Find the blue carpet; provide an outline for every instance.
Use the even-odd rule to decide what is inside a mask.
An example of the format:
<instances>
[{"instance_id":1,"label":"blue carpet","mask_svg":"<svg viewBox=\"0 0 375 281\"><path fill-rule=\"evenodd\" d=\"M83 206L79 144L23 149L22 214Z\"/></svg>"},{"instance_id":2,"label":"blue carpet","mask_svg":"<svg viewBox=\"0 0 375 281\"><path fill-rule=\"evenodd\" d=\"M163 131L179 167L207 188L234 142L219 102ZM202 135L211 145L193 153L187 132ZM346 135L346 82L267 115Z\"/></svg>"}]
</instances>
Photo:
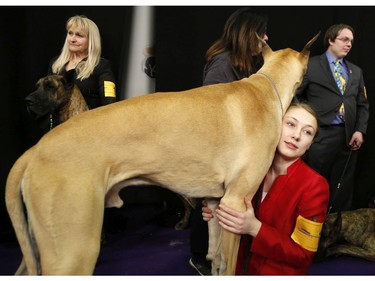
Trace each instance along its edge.
<instances>
[{"instance_id":1,"label":"blue carpet","mask_svg":"<svg viewBox=\"0 0 375 281\"><path fill-rule=\"evenodd\" d=\"M123 232L109 235L107 237L107 243L103 246L95 269L94 274L99 276L106 275L197 275L195 271L189 266L188 261L190 257L189 246L189 229L180 231L174 230L173 226L168 226L152 223L146 216L156 212L151 208L144 207L126 211L128 215L132 215L134 219L129 219L126 228ZM357 258L345 256L331 258L319 263L313 264L309 271L309 275L375 275L375 262ZM16 243L3 243L0 236L0 275L13 275L17 268L21 260L21 253Z\"/></svg>"}]
</instances>

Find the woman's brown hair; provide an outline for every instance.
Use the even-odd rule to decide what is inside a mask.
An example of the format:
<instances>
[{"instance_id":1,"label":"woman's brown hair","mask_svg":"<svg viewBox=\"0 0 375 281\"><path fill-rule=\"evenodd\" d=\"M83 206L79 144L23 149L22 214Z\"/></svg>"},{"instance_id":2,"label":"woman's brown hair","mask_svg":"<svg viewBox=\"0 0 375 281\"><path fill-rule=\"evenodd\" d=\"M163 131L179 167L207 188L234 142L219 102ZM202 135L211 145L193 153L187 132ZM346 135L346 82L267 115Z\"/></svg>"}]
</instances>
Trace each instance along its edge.
<instances>
[{"instance_id":1,"label":"woman's brown hair","mask_svg":"<svg viewBox=\"0 0 375 281\"><path fill-rule=\"evenodd\" d=\"M262 61L262 58L259 52L258 40L256 33L261 37L265 36L267 29L268 18L264 13L254 11L250 8L241 8L233 13L226 22L222 36L209 48L206 54L206 58L207 62L211 61L215 56L229 50L231 56L231 60L233 65L248 75L255 73Z\"/></svg>"}]
</instances>

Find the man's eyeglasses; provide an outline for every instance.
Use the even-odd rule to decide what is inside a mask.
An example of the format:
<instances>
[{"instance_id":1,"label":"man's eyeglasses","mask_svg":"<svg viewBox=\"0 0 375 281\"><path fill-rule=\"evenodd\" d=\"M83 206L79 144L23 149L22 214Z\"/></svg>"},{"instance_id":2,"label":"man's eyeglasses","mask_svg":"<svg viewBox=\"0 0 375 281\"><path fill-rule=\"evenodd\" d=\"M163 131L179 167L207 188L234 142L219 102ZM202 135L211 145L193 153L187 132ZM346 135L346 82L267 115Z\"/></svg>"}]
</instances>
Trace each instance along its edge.
<instances>
[{"instance_id":1,"label":"man's eyeglasses","mask_svg":"<svg viewBox=\"0 0 375 281\"><path fill-rule=\"evenodd\" d=\"M351 43L352 45L354 40L347 37L339 38L337 37L335 38L341 41L346 44Z\"/></svg>"}]
</instances>

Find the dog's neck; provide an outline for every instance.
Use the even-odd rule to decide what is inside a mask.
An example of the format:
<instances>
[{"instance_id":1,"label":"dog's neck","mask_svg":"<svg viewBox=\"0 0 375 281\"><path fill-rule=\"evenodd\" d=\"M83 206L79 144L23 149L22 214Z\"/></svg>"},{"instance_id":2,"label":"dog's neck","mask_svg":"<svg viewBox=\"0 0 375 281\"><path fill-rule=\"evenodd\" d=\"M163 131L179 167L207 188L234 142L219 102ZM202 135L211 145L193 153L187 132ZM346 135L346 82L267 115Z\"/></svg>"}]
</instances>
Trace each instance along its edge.
<instances>
[{"instance_id":1,"label":"dog's neck","mask_svg":"<svg viewBox=\"0 0 375 281\"><path fill-rule=\"evenodd\" d=\"M260 71L257 72L257 73L262 75L266 77L269 81L274 89L276 94L278 98L280 103L281 111L282 115L284 114L284 110L281 98L277 88L272 78L273 77L271 77L265 73Z\"/></svg>"},{"instance_id":2,"label":"dog's neck","mask_svg":"<svg viewBox=\"0 0 375 281\"><path fill-rule=\"evenodd\" d=\"M64 122L70 118L83 112L89 110L89 109L86 102L83 97L79 89L75 84L74 86L69 94L68 96L67 94L67 99L62 106L59 113L61 123Z\"/></svg>"}]
</instances>

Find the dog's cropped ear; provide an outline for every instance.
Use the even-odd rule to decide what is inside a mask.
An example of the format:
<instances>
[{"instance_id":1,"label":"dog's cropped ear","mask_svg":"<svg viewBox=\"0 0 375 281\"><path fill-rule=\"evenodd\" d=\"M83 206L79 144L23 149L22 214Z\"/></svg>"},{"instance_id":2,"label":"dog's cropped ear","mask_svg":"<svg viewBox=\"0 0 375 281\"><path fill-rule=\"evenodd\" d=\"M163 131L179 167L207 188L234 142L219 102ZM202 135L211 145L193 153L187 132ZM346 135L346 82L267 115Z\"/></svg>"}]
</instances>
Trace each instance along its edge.
<instances>
[{"instance_id":1,"label":"dog's cropped ear","mask_svg":"<svg viewBox=\"0 0 375 281\"><path fill-rule=\"evenodd\" d=\"M75 82L74 83L75 75L75 69L74 69L67 71L64 75L64 77L66 81L66 83L65 88L68 89L73 87Z\"/></svg>"},{"instance_id":2,"label":"dog's cropped ear","mask_svg":"<svg viewBox=\"0 0 375 281\"><path fill-rule=\"evenodd\" d=\"M72 69L68 71L64 74L64 76L68 84L74 84L75 73L75 69Z\"/></svg>"},{"instance_id":3,"label":"dog's cropped ear","mask_svg":"<svg viewBox=\"0 0 375 281\"><path fill-rule=\"evenodd\" d=\"M261 38L257 33L255 33L257 37L257 39L261 42L262 46L262 55L264 59L268 54L273 52L273 51L269 45L268 45L266 41Z\"/></svg>"},{"instance_id":4,"label":"dog's cropped ear","mask_svg":"<svg viewBox=\"0 0 375 281\"><path fill-rule=\"evenodd\" d=\"M310 53L310 51L312 44L316 41L319 36L321 32L320 30L305 46L301 52L300 54L304 56L307 56L308 57Z\"/></svg>"}]
</instances>

